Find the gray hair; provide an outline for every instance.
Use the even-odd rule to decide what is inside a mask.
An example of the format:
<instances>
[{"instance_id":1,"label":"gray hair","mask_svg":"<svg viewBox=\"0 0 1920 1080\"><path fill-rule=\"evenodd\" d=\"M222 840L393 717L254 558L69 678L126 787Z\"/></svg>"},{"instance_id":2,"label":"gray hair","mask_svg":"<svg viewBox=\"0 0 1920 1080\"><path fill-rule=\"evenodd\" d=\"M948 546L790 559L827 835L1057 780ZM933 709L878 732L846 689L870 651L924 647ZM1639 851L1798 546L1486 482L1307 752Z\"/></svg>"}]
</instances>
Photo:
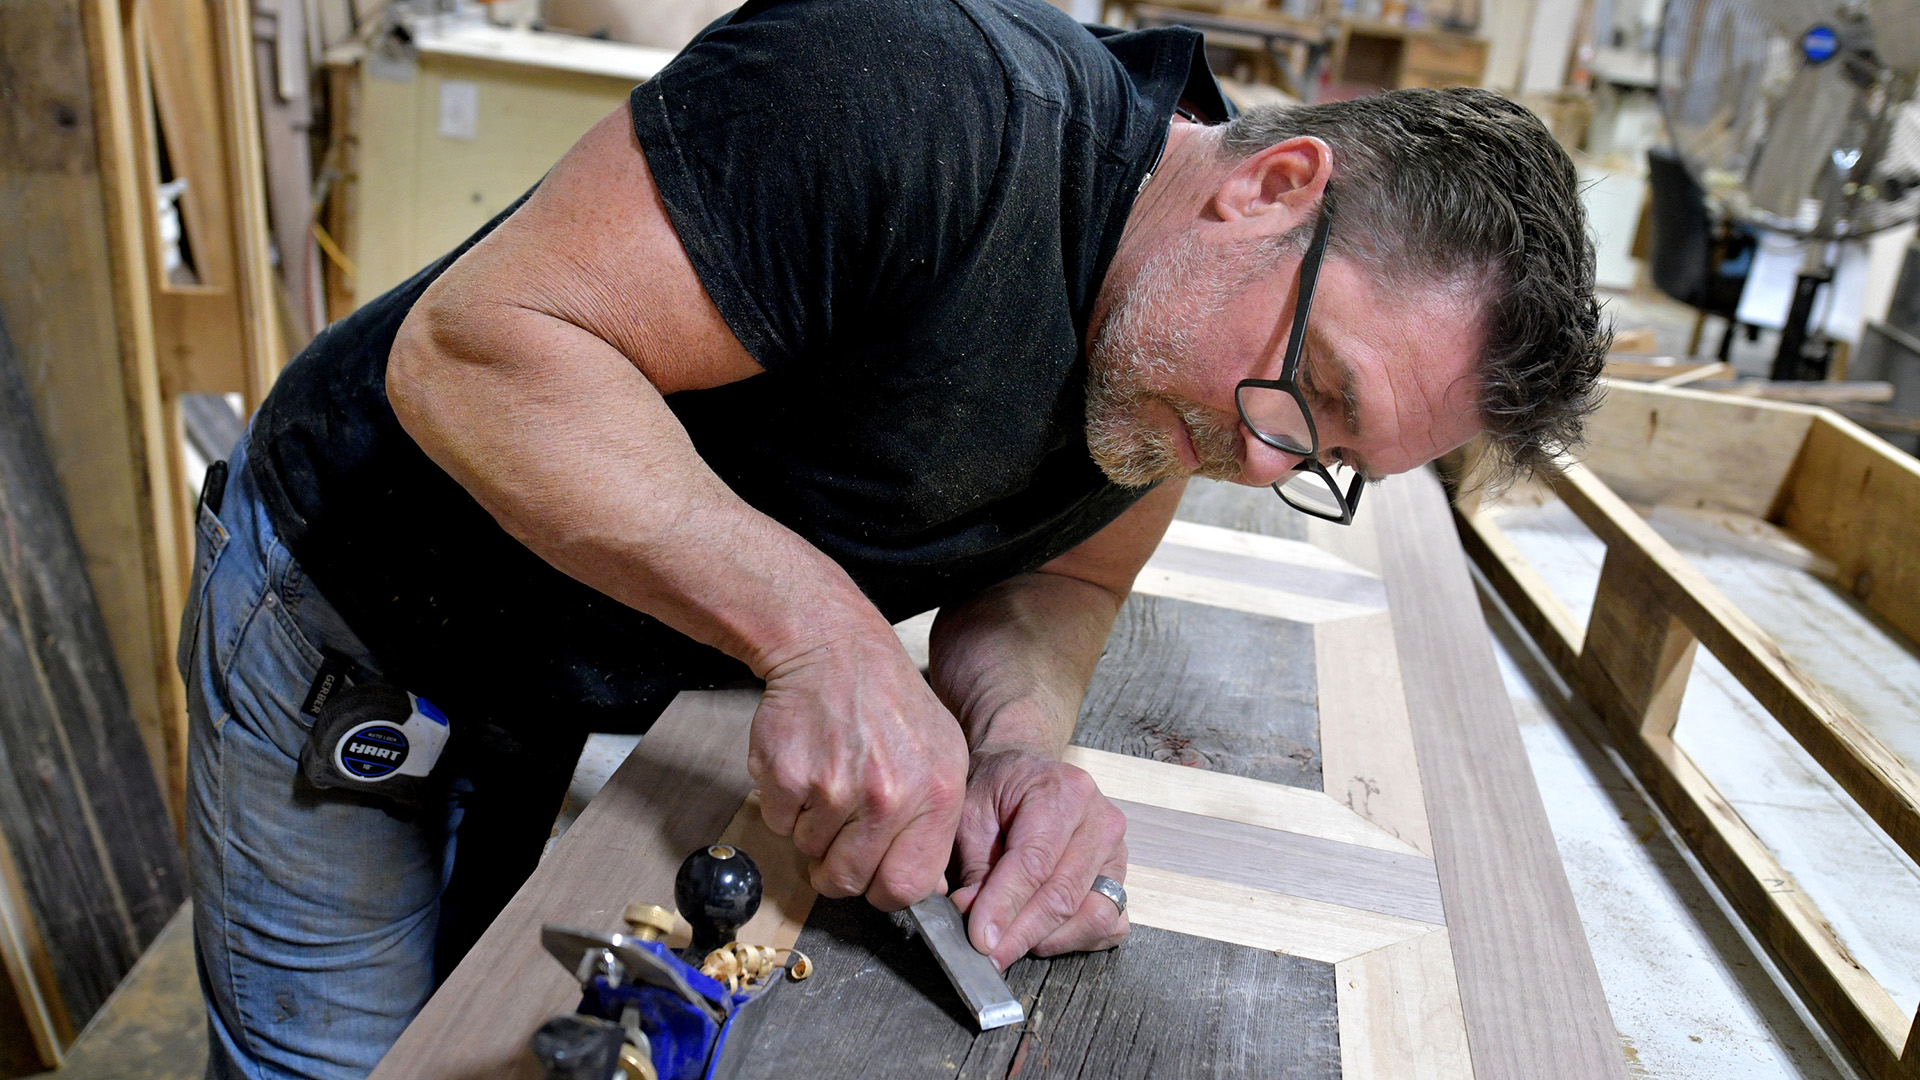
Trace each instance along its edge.
<instances>
[{"instance_id":1,"label":"gray hair","mask_svg":"<svg viewBox=\"0 0 1920 1080\"><path fill-rule=\"evenodd\" d=\"M1333 173L1326 195L1329 212L1337 208L1328 248L1362 264L1382 283L1436 285L1479 295L1486 338L1477 393L1496 483L1534 472L1582 440L1584 420L1600 403L1599 379L1611 340L1594 295L1594 254L1572 162L1537 117L1520 104L1479 89L1410 89L1321 105L1254 107L1221 128L1223 153L1242 158L1290 138L1309 136L1323 140L1332 151Z\"/></svg>"}]
</instances>

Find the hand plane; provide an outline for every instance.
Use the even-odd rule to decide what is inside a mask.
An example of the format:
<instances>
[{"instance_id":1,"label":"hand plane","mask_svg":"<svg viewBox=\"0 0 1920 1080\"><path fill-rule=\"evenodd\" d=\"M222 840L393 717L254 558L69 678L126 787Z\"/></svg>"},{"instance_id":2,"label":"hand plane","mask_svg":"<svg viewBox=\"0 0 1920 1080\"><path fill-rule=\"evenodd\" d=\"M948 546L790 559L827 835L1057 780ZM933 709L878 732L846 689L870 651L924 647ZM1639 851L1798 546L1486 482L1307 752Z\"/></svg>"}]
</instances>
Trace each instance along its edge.
<instances>
[{"instance_id":1,"label":"hand plane","mask_svg":"<svg viewBox=\"0 0 1920 1080\"><path fill-rule=\"evenodd\" d=\"M532 1037L531 1048L549 1080L723 1080L733 1074L756 1025L760 1004L787 976L798 979L811 973L805 957L792 952L788 964L776 964L776 949L739 945L733 936L760 906L762 888L759 870L747 853L729 845L717 844L693 852L682 864L675 883L675 903L693 929L692 943L678 956L662 940L673 928L673 914L655 905L634 903L622 914L630 933L604 933L549 924L542 929L542 946L578 980L583 994L576 1012L551 1019Z\"/></svg>"}]
</instances>

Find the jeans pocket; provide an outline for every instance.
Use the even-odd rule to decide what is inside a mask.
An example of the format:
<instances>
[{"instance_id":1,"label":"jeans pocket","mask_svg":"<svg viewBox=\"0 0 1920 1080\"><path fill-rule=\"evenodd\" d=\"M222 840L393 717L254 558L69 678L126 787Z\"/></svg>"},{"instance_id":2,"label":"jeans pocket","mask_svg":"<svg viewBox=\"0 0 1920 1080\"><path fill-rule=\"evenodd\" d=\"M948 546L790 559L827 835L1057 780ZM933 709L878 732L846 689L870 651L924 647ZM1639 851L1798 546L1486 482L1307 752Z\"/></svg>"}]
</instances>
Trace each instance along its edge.
<instances>
[{"instance_id":1,"label":"jeans pocket","mask_svg":"<svg viewBox=\"0 0 1920 1080\"><path fill-rule=\"evenodd\" d=\"M231 539L230 533L215 514L203 501L197 506L196 523L196 552L188 592L185 600L176 655L176 663L184 679L192 680L190 663L204 608L207 583Z\"/></svg>"}]
</instances>

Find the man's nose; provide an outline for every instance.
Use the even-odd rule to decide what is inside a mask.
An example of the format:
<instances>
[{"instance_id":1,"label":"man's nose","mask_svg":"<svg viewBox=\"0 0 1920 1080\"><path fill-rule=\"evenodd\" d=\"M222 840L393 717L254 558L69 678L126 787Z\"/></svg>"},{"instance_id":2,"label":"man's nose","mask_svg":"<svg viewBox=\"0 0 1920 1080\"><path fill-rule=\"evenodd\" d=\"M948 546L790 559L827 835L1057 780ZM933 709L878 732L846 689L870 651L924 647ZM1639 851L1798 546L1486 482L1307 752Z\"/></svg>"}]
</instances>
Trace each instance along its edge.
<instances>
[{"instance_id":1,"label":"man's nose","mask_svg":"<svg viewBox=\"0 0 1920 1080\"><path fill-rule=\"evenodd\" d=\"M1237 482L1251 486L1267 486L1286 476L1303 460L1303 456L1274 448L1255 436L1242 425L1243 445L1241 458L1242 470Z\"/></svg>"}]
</instances>

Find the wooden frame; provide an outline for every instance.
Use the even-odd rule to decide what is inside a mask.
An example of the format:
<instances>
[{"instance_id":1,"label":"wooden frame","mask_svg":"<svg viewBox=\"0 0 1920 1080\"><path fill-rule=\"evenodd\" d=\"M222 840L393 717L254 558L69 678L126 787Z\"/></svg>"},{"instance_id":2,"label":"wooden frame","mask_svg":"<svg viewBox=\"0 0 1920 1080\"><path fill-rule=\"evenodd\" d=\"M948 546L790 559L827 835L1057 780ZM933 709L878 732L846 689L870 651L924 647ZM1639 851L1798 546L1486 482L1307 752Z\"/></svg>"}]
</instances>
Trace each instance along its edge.
<instances>
[{"instance_id":1,"label":"wooden frame","mask_svg":"<svg viewBox=\"0 0 1920 1080\"><path fill-rule=\"evenodd\" d=\"M1847 949L1811 899L1672 736L1696 650L1703 643L1753 696L1910 857L1920 857L1920 776L1884 745L1637 514L1628 502L1716 508L1770 520L1834 563L1837 579L1908 639L1920 638L1920 464L1827 409L1732 400L1707 393L1613 382L1608 403L1594 421L1585 464L1570 464L1548 479L1553 491L1607 548L1596 597L1585 629L1475 497L1458 499L1454 515L1467 550L1552 665L1602 718L1622 753L1816 1011L1877 1080L1920 1077L1920 1018L1907 1017Z\"/></svg>"},{"instance_id":2,"label":"wooden frame","mask_svg":"<svg viewBox=\"0 0 1920 1080\"><path fill-rule=\"evenodd\" d=\"M255 404L281 363L266 239L251 56L251 10L239 0L35 0L9 6L0 27L10 77L9 123L0 124L0 217L15 227L0 266L0 309L16 347L142 741L176 829L184 826L185 696L175 665L175 640L190 578L192 496L184 481L178 401L181 393L239 391ZM0 866L1 1030L23 1032L41 1066L53 1067L90 1015L92 1002L63 999L16 866ZM165 282L156 208L158 131L165 129L174 167L194 191L190 239L215 278L185 292Z\"/></svg>"},{"instance_id":3,"label":"wooden frame","mask_svg":"<svg viewBox=\"0 0 1920 1080\"><path fill-rule=\"evenodd\" d=\"M1353 529L1309 527L1309 543L1177 521L1136 583L1136 593L1308 627L1317 680L1322 774L1318 791L1076 745L1069 753L1129 815L1129 911L1137 925L1301 957L1334 967L1341 1076L1529 1080L1546 1074L1588 1080L1626 1080L1626 1067L1458 547L1447 541L1445 497L1429 475L1387 482ZM538 948L538 926L549 921L612 927L628 901L667 896L681 855L721 835L755 854L767 883L766 902L740 939L784 947L797 940L815 901L800 856L761 825L743 764L755 692L682 694L579 818L377 1068L375 1079L535 1075L525 1039L540 1022L577 1001L577 985ZM796 1047L768 1048L782 1062Z\"/></svg>"}]
</instances>

